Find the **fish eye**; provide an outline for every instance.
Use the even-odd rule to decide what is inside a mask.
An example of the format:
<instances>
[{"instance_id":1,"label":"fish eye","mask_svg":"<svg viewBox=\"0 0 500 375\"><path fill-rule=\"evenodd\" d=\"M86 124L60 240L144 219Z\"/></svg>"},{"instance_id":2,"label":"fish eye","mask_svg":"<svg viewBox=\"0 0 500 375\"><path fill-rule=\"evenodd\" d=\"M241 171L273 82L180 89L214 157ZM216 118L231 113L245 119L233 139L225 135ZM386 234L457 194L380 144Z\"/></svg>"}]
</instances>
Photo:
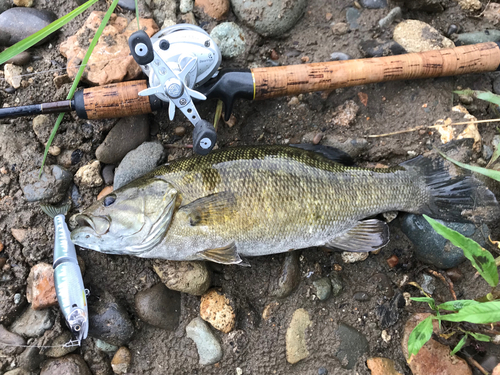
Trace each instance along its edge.
<instances>
[{"instance_id":1,"label":"fish eye","mask_svg":"<svg viewBox=\"0 0 500 375\"><path fill-rule=\"evenodd\" d=\"M80 325L75 325L74 328L75 331L78 332L80 331L81 327Z\"/></svg>"},{"instance_id":2,"label":"fish eye","mask_svg":"<svg viewBox=\"0 0 500 375\"><path fill-rule=\"evenodd\" d=\"M116 198L116 197L112 195L109 195L104 198L103 204L105 207L109 206L115 202Z\"/></svg>"}]
</instances>

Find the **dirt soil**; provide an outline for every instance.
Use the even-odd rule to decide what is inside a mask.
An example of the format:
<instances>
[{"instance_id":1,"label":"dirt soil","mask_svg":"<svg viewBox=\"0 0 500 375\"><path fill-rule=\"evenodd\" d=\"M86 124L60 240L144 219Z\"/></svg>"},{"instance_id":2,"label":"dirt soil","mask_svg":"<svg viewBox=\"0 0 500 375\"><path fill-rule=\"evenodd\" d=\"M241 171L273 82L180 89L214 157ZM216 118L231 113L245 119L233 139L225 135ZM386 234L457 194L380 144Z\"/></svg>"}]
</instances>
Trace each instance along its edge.
<instances>
[{"instance_id":1,"label":"dirt soil","mask_svg":"<svg viewBox=\"0 0 500 375\"><path fill-rule=\"evenodd\" d=\"M370 374L364 359L370 356L382 356L395 360L397 369L404 374L410 374L400 345L404 324L408 315L417 311L427 311L425 304L414 303L402 310L398 322L386 330L391 340L383 341L375 312L378 305L389 299L388 294L375 289L373 276L382 272L390 279L392 291L419 293L414 287L400 285L405 281L419 281L423 265L412 257L413 246L399 229L399 218L391 223L391 242L379 253L360 263L344 264L338 254L316 249L302 250L300 258L301 275L299 287L288 297L278 301L269 294L270 287L278 277L285 254L250 259L251 268L214 265L214 284L236 300L237 329L245 330L248 346L238 355L225 344L223 359L215 366L200 367L195 345L185 334L185 326L199 314L199 297L182 294L181 324L173 333L154 328L139 320L134 310L134 294L160 281L152 269L153 261L126 256L115 256L80 250L86 266L85 283L88 287L102 286L117 297L126 307L136 326L136 333L128 346L132 353L131 374L236 374L237 366L246 374L317 374L320 367L328 368L329 374ZM290 97L257 102L239 101L235 106L236 125L231 128L222 123L218 131L219 147L253 144L278 144L299 142L305 133L318 132L333 136L341 141L430 124L450 114L451 106L458 103L451 91L459 87L491 91L496 72L438 79L384 83L339 90L329 93L304 94L297 106L289 106ZM40 168L43 147L32 130L32 118L19 118L0 125L3 147L0 163L5 173L0 176L0 239L4 246L0 256L7 259L1 278L0 303L8 325L16 318L25 306L26 279L31 266L41 261L52 263L53 225L36 203L26 203L19 185L19 173ZM344 52L355 58L362 58L358 43L376 36L390 41L394 25L381 33L374 27L388 10L361 9L360 28L341 36L332 34L329 23L345 21L345 8L354 4L349 0L310 0L305 16L280 39L262 39L246 27L249 45L243 58L223 62L222 67L252 67L269 65L272 48L278 53L280 64L301 64L304 55L312 62L328 61L332 52ZM66 61L58 52L59 44L78 29L88 15L89 11L62 29L50 43L33 49L32 54L41 58L30 63L35 72L47 72L24 78L34 81L12 93L5 93L6 83L0 79L0 105L14 106L60 99L66 95L68 87L58 90L53 83L54 75L62 74ZM427 153L435 145L440 145L439 135L434 131L415 132L382 138L368 138L369 147L355 161L361 165L379 162L388 165L395 165L415 155ZM59 143L62 148L83 150L81 162L70 168L73 173L81 166L95 158L95 151L114 121L85 121L68 114L61 128ZM404 18L423 20L444 33L452 23L460 25L465 32L481 30L493 27L487 20L467 13L450 0L443 13L428 13L404 10ZM361 331L369 341L370 351L352 370L343 370L334 355L337 344L334 333L341 321ZM306 331L310 357L294 365L287 363L285 353L285 333L293 313L298 308L307 309L314 324ZM152 139L189 144L192 126L178 113L174 122L169 122L166 110L152 115L155 130ZM465 276L454 285L459 298L473 298L488 292L485 281L473 277L474 271L466 261L459 268ZM341 296L322 302L314 298L312 282L317 279L337 272L345 283ZM361 108L351 127L336 127L331 124L334 109L347 100L354 100ZM70 0L35 0L35 7L53 10L60 18L76 5ZM70 213L75 213L93 203L101 188L80 189L81 205ZM494 117L487 105L475 102L467 108L480 119ZM198 105L202 118L213 120L216 103L212 101ZM489 146L495 133L494 124L478 125L484 142ZM436 278L435 298L442 301L451 299L447 287ZM11 234L11 228L30 229L22 245ZM95 347L90 338L76 353L92 357ZM279 302L270 319L261 319L265 305ZM177 125L188 128L188 136L179 141L172 132ZM401 258L401 264L391 269L385 260L395 253ZM359 291L365 291L372 297L366 302L355 301L352 296ZM189 153L188 149L170 149L171 159ZM22 302L17 307L12 303L15 292L22 294ZM358 93L368 94L367 106L361 103ZM105 10L107 3L101 2L92 9ZM56 158L49 156L47 164L56 164ZM8 365L0 359L0 372ZM223 343L224 335L217 330L216 334ZM482 155L474 154L471 161L475 161ZM125 17L132 18L133 14L124 11ZM228 19L238 22L231 13ZM327 22L326 13L333 15ZM391 2L389 8L399 4Z\"/></svg>"}]
</instances>

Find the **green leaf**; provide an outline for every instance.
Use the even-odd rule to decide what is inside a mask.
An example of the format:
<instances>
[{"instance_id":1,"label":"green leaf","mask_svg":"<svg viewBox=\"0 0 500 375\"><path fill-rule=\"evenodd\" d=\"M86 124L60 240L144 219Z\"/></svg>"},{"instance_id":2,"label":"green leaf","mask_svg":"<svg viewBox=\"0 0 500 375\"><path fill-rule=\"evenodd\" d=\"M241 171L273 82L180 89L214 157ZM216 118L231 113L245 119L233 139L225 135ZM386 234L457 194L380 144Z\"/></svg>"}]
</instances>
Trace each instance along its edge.
<instances>
[{"instance_id":1,"label":"green leaf","mask_svg":"<svg viewBox=\"0 0 500 375\"><path fill-rule=\"evenodd\" d=\"M471 171L482 174L493 179L497 181L500 181L500 172L498 171L493 170L485 168L474 166L459 162L449 157L440 151L438 150L442 157L451 162L465 169L471 170Z\"/></svg>"},{"instance_id":2,"label":"green leaf","mask_svg":"<svg viewBox=\"0 0 500 375\"><path fill-rule=\"evenodd\" d=\"M469 334L475 339L479 341L485 342L489 342L491 341L491 337L489 336L484 334L467 331L468 335Z\"/></svg>"},{"instance_id":3,"label":"green leaf","mask_svg":"<svg viewBox=\"0 0 500 375\"><path fill-rule=\"evenodd\" d=\"M436 318L445 321L460 322L468 322L476 324L484 324L495 323L500 321L500 301L496 300L498 301L487 302L474 305L470 305L463 308L459 311L457 313L445 315L441 315Z\"/></svg>"},{"instance_id":4,"label":"green leaf","mask_svg":"<svg viewBox=\"0 0 500 375\"><path fill-rule=\"evenodd\" d=\"M411 300L418 302L427 302L429 305L431 309L436 310L435 302L433 298L429 297L410 297Z\"/></svg>"},{"instance_id":5,"label":"green leaf","mask_svg":"<svg viewBox=\"0 0 500 375\"><path fill-rule=\"evenodd\" d=\"M462 338L458 343L453 350L452 349L451 355L455 355L464 345L466 342L468 336L467 335L467 334L462 337Z\"/></svg>"},{"instance_id":6,"label":"green leaf","mask_svg":"<svg viewBox=\"0 0 500 375\"><path fill-rule=\"evenodd\" d=\"M437 233L447 239L454 245L460 247L463 251L466 258L470 260L473 266L488 283L490 286L495 287L499 281L498 273L494 258L490 252L484 249L476 242L451 229L431 218L425 215L423 215Z\"/></svg>"},{"instance_id":7,"label":"green leaf","mask_svg":"<svg viewBox=\"0 0 500 375\"><path fill-rule=\"evenodd\" d=\"M93 38L84 57L68 94L67 99L68 100L72 99L82 75L94 48L98 42L99 39L113 12L117 5L119 0L113 0L113 2L109 8L104 16L102 21ZM42 174L48 151L55 136L57 132L59 126L64 116L64 113L60 113L57 119L50 136L45 148L44 157L43 156L42 164L40 169L39 176Z\"/></svg>"},{"instance_id":8,"label":"green leaf","mask_svg":"<svg viewBox=\"0 0 500 375\"><path fill-rule=\"evenodd\" d=\"M86 10L99 0L90 0L85 3L64 16L58 19L29 37L22 40L0 53L0 65L4 63L13 57L26 50L46 37L56 31Z\"/></svg>"},{"instance_id":9,"label":"green leaf","mask_svg":"<svg viewBox=\"0 0 500 375\"><path fill-rule=\"evenodd\" d=\"M500 95L493 94L493 93L488 91L472 90L463 90L459 91L455 91L453 92L459 95L464 95L473 97L498 105L500 105Z\"/></svg>"},{"instance_id":10,"label":"green leaf","mask_svg":"<svg viewBox=\"0 0 500 375\"><path fill-rule=\"evenodd\" d=\"M408 341L408 358L410 358L412 354L416 355L426 342L431 338L433 331L433 326L432 322L433 316L429 316L418 324L413 330L410 335Z\"/></svg>"},{"instance_id":11,"label":"green leaf","mask_svg":"<svg viewBox=\"0 0 500 375\"><path fill-rule=\"evenodd\" d=\"M457 300L453 301L448 301L437 306L438 310L439 309L451 311L456 311L460 310L465 307L471 305L479 304L481 302L478 302L474 300Z\"/></svg>"}]
</instances>

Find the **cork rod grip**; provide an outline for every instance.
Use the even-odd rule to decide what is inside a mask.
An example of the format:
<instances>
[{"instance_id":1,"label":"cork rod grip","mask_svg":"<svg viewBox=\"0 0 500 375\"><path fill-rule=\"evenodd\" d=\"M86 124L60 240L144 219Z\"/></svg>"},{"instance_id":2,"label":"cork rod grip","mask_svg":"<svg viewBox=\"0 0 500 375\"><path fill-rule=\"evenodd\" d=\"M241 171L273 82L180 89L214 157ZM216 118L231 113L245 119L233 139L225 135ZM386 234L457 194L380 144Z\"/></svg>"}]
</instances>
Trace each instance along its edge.
<instances>
[{"instance_id":1,"label":"cork rod grip","mask_svg":"<svg viewBox=\"0 0 500 375\"><path fill-rule=\"evenodd\" d=\"M134 81L124 82L103 86L94 87L83 90L83 100L86 113L88 119L98 119L123 117L144 114L152 112L150 101L148 96L143 97L138 95L139 92L147 88L147 84L144 79L139 81Z\"/></svg>"},{"instance_id":2,"label":"cork rod grip","mask_svg":"<svg viewBox=\"0 0 500 375\"><path fill-rule=\"evenodd\" d=\"M342 87L347 87L394 80L399 80L436 77L481 72L494 71L498 69L500 64L500 49L498 43L483 43L474 45L393 56L321 63L275 67L259 68L252 69L255 86L255 99L264 99L316 91L331 90Z\"/></svg>"}]
</instances>

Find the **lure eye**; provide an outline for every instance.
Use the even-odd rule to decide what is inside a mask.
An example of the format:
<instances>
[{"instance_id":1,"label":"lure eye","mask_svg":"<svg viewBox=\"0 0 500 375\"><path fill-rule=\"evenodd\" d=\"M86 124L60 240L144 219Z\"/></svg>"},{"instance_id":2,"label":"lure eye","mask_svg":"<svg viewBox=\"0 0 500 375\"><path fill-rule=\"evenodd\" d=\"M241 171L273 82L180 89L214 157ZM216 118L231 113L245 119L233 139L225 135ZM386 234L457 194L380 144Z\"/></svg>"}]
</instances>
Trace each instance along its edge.
<instances>
[{"instance_id":1,"label":"lure eye","mask_svg":"<svg viewBox=\"0 0 500 375\"><path fill-rule=\"evenodd\" d=\"M74 328L75 331L78 332L81 330L81 326L79 325L75 325Z\"/></svg>"},{"instance_id":2,"label":"lure eye","mask_svg":"<svg viewBox=\"0 0 500 375\"><path fill-rule=\"evenodd\" d=\"M103 204L105 207L109 206L115 202L116 198L116 197L112 195L109 195L104 198Z\"/></svg>"}]
</instances>

